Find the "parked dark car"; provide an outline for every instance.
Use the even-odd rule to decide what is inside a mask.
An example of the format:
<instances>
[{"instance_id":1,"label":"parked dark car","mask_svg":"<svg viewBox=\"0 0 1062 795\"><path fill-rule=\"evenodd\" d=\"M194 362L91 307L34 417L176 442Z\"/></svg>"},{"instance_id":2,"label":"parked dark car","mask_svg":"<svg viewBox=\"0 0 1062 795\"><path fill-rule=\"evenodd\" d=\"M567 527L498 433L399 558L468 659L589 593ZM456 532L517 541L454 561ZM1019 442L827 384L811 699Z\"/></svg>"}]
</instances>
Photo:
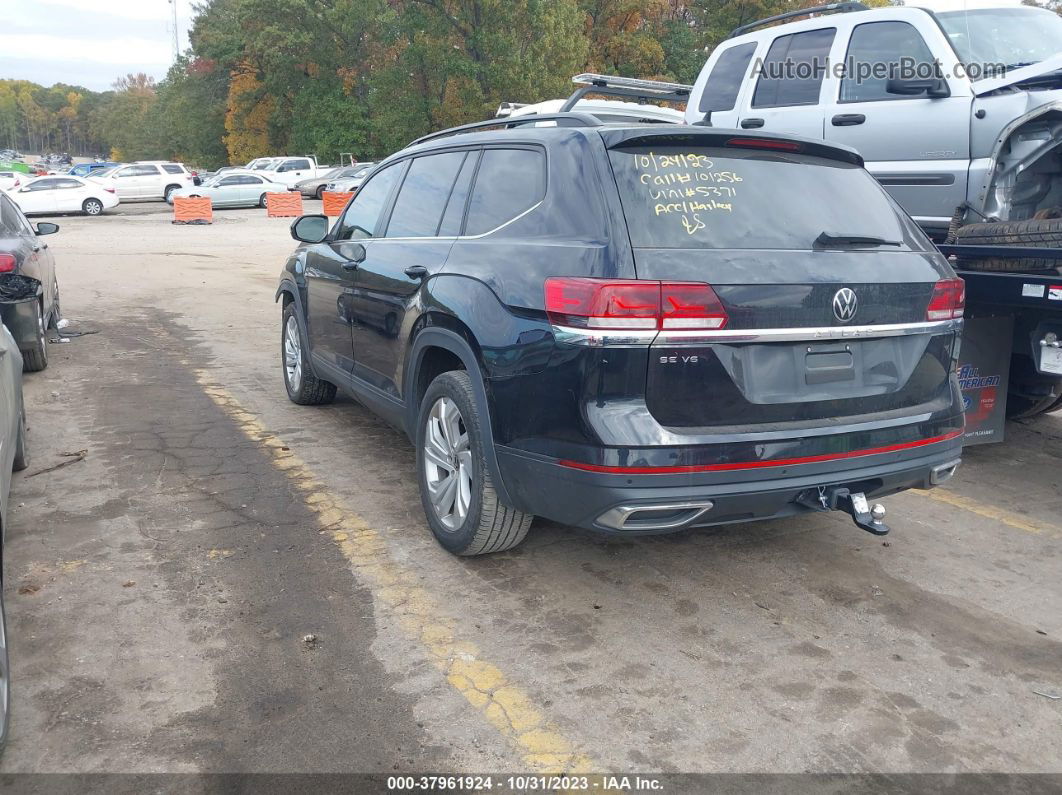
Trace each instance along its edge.
<instances>
[{"instance_id":1,"label":"parked dark car","mask_svg":"<svg viewBox=\"0 0 1062 795\"><path fill-rule=\"evenodd\" d=\"M22 374L23 366L19 349L6 327L0 323L0 754L6 744L10 719L10 674L8 650L8 638L3 596L3 551L6 535L9 498L12 471L25 469L28 465L28 457L26 445L26 423L22 387Z\"/></svg>"},{"instance_id":2,"label":"parked dark car","mask_svg":"<svg viewBox=\"0 0 1062 795\"><path fill-rule=\"evenodd\" d=\"M54 259L46 243L40 238L58 231L58 225L48 222L40 222L34 227L18 207L6 194L0 193L0 319L9 329L22 353L26 372L46 369L48 356L47 330L56 327L62 318Z\"/></svg>"},{"instance_id":3,"label":"parked dark car","mask_svg":"<svg viewBox=\"0 0 1062 795\"><path fill-rule=\"evenodd\" d=\"M299 191L304 197L322 199L328 184L337 180L352 177L365 169L366 164L355 164L351 166L340 166L318 176L312 177L295 183L294 189Z\"/></svg>"},{"instance_id":4,"label":"parked dark car","mask_svg":"<svg viewBox=\"0 0 1062 795\"><path fill-rule=\"evenodd\" d=\"M939 484L959 465L964 419L955 368L962 313L962 283L921 231L869 175L854 150L820 141L707 127L608 125L582 113L523 119L480 123L426 137L380 164L333 226L324 216L303 216L291 226L299 245L283 270L276 298L283 301L282 368L289 398L299 404L329 403L340 386L414 439L422 502L430 529L446 550L475 555L510 548L523 539L534 516L620 534L649 533L839 509L869 532L886 533L882 509L866 499Z\"/></svg>"}]
</instances>

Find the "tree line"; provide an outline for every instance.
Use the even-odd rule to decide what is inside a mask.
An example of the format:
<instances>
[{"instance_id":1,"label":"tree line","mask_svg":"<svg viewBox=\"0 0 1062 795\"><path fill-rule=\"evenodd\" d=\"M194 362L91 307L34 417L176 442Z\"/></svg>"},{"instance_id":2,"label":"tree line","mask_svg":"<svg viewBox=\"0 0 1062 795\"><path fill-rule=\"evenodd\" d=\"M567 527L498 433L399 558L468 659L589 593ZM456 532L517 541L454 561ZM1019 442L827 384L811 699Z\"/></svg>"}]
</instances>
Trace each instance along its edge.
<instances>
[{"instance_id":1,"label":"tree line","mask_svg":"<svg viewBox=\"0 0 1062 795\"><path fill-rule=\"evenodd\" d=\"M0 80L0 145L33 151L66 151L72 154L100 154L123 160L171 158L202 167L215 167L273 153L315 153L322 162L337 162L341 153L351 152L361 161L381 157L432 130L491 117L501 101L532 102L568 96L572 74L587 71L692 83L711 49L738 25L808 4L788 0L204 0L190 29L190 46L158 84L144 74L121 77L110 91L94 92L78 86L59 84L46 88L27 81Z\"/></svg>"}]
</instances>

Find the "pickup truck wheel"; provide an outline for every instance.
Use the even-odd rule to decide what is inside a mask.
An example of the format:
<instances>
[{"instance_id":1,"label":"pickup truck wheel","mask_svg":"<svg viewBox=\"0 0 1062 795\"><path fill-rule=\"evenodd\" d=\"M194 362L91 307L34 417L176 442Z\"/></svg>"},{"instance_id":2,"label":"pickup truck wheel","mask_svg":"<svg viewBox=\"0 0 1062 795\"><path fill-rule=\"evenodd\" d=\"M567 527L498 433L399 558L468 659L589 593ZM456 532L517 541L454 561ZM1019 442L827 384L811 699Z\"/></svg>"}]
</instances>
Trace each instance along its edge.
<instances>
[{"instance_id":1,"label":"pickup truck wheel","mask_svg":"<svg viewBox=\"0 0 1062 795\"><path fill-rule=\"evenodd\" d=\"M308 350L302 338L294 303L290 303L283 309L281 346L282 368L285 386L290 400L298 405L321 405L330 403L334 400L337 389L335 385L316 377L310 368Z\"/></svg>"},{"instance_id":2,"label":"pickup truck wheel","mask_svg":"<svg viewBox=\"0 0 1062 795\"><path fill-rule=\"evenodd\" d=\"M957 230L955 243L959 245L998 245L1036 247L1062 247L1062 219L1048 219L1007 222L975 223L961 227ZM1041 271L1054 269L1060 265L1055 259L1030 257L974 259L958 257L958 267L962 269L999 272Z\"/></svg>"},{"instance_id":3,"label":"pickup truck wheel","mask_svg":"<svg viewBox=\"0 0 1062 795\"><path fill-rule=\"evenodd\" d=\"M456 555L470 556L506 550L518 545L526 535L534 517L501 503L494 489L484 454L484 445L492 442L484 438L480 415L473 395L471 379L466 371L451 371L439 375L429 386L420 407L417 437L417 468L422 504L430 529L441 546Z\"/></svg>"}]
</instances>

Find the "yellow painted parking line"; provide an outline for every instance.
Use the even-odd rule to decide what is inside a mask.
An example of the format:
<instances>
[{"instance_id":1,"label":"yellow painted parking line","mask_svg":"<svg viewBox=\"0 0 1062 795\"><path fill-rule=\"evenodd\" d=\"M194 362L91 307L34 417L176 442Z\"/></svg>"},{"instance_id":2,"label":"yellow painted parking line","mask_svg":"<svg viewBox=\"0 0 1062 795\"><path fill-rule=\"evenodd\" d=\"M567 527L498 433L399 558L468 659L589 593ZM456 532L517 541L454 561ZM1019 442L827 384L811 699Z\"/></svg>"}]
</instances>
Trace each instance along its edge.
<instances>
[{"instance_id":1,"label":"yellow painted parking line","mask_svg":"<svg viewBox=\"0 0 1062 795\"><path fill-rule=\"evenodd\" d=\"M1034 524L1021 516L997 507L990 506L941 488L937 488L927 491L912 491L911 493L953 506L995 521L1030 534L1056 539L1062 538L1062 529L1048 524Z\"/></svg>"},{"instance_id":2,"label":"yellow painted parking line","mask_svg":"<svg viewBox=\"0 0 1062 795\"><path fill-rule=\"evenodd\" d=\"M589 773L597 767L544 716L531 697L496 666L484 659L480 650L473 644L458 637L456 621L442 610L431 593L417 583L417 573L391 558L384 538L329 490L283 442L267 430L254 415L242 408L236 399L222 387L212 382L209 372L198 370L196 376L205 393L238 424L244 434L267 451L274 466L283 472L303 496L303 502L315 514L319 528L327 533L359 577L369 585L375 597L396 614L400 626L422 649L451 685L501 734L518 748L525 766L541 773Z\"/></svg>"}]
</instances>

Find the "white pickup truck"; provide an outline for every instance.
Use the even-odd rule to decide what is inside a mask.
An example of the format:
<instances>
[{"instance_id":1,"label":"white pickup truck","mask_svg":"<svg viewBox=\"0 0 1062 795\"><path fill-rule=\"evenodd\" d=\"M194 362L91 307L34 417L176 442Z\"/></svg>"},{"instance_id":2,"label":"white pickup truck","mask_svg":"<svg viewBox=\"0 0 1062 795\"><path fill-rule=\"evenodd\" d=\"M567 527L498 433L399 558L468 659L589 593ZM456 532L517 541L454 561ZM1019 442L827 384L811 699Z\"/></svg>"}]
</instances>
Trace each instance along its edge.
<instances>
[{"instance_id":1,"label":"white pickup truck","mask_svg":"<svg viewBox=\"0 0 1062 795\"><path fill-rule=\"evenodd\" d=\"M271 181L287 185L290 189L294 187L296 183L303 180L321 176L331 170L332 166L320 166L315 157L311 156L289 156L274 158L272 163L268 164L266 168L256 168Z\"/></svg>"}]
</instances>

